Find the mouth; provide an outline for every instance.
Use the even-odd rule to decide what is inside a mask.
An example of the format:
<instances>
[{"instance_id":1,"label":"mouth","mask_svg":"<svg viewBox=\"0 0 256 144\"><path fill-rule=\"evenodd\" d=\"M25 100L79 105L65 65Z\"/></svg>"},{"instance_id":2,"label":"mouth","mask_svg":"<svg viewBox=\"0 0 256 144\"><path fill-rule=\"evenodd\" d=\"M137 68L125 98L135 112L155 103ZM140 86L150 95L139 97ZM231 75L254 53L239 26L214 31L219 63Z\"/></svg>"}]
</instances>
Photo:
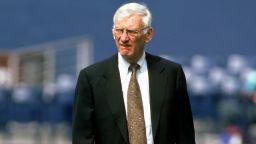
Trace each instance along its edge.
<instances>
[{"instance_id":1,"label":"mouth","mask_svg":"<svg viewBox=\"0 0 256 144\"><path fill-rule=\"evenodd\" d=\"M131 50L131 46L129 45L127 45L121 44L120 47L123 52L129 52Z\"/></svg>"},{"instance_id":2,"label":"mouth","mask_svg":"<svg viewBox=\"0 0 256 144\"><path fill-rule=\"evenodd\" d=\"M120 46L124 49L128 49L132 46L130 45L124 44L120 44Z\"/></svg>"}]
</instances>

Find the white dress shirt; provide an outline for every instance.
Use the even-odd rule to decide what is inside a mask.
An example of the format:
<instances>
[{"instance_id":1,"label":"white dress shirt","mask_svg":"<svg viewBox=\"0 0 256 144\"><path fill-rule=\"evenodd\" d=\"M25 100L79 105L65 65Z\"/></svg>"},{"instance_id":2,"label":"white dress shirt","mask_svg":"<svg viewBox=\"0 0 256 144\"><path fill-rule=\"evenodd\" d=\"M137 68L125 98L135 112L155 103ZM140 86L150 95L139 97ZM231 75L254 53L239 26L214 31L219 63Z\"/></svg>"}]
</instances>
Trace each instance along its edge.
<instances>
[{"instance_id":1,"label":"white dress shirt","mask_svg":"<svg viewBox=\"0 0 256 144\"><path fill-rule=\"evenodd\" d=\"M151 121L150 101L149 88L149 81L147 63L145 57L145 51L142 56L137 63L138 64L140 65L140 69L138 70L136 74L137 78L140 88L142 99L144 113L144 117L146 129L146 132L147 144L153 144L152 126ZM124 102L126 111L126 116L127 114L127 95L128 87L131 75L131 71L128 70L128 69L130 65L121 55L122 54L118 53L118 66L120 74Z\"/></svg>"}]
</instances>

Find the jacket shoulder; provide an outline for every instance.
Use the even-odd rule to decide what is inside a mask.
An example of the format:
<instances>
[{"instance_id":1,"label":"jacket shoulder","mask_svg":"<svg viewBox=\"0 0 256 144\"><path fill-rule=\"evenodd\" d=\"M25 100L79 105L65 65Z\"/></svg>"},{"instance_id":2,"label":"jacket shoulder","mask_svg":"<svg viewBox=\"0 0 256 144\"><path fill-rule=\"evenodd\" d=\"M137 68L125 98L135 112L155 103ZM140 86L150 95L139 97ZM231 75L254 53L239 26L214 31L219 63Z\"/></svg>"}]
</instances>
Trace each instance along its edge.
<instances>
[{"instance_id":1,"label":"jacket shoulder","mask_svg":"<svg viewBox=\"0 0 256 144\"><path fill-rule=\"evenodd\" d=\"M181 68L181 64L178 63L172 60L171 60L158 56L147 53L147 59L149 64L154 65L161 65L168 68L175 69L179 69Z\"/></svg>"}]
</instances>

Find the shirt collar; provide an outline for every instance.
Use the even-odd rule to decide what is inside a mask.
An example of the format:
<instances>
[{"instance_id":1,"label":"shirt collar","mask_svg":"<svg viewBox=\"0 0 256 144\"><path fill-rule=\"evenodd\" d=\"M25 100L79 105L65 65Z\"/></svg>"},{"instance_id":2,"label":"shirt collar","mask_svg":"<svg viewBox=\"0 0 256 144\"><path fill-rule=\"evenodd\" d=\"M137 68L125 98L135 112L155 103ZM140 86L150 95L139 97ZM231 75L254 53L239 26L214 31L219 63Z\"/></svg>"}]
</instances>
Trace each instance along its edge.
<instances>
[{"instance_id":1,"label":"shirt collar","mask_svg":"<svg viewBox=\"0 0 256 144\"><path fill-rule=\"evenodd\" d=\"M127 70L127 74L129 72L128 69L130 65L130 63L125 60L121 55L122 54L118 53L118 62L120 66ZM139 60L138 60L137 64L141 65L140 66L139 72L140 71L142 71L145 67L146 66L145 63L146 59L145 61L145 52L143 52L143 54Z\"/></svg>"}]
</instances>

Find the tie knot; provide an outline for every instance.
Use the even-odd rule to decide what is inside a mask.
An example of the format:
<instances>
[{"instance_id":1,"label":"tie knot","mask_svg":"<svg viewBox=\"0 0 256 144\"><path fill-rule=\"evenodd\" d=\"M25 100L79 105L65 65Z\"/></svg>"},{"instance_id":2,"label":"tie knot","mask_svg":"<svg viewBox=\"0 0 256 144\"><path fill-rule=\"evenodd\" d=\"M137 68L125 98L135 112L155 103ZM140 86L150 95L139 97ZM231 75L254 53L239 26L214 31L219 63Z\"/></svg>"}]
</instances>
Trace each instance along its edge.
<instances>
[{"instance_id":1,"label":"tie knot","mask_svg":"<svg viewBox=\"0 0 256 144\"><path fill-rule=\"evenodd\" d=\"M129 70L131 70L133 74L134 73L140 68L140 65L136 63L137 64L132 64L129 66Z\"/></svg>"}]
</instances>

